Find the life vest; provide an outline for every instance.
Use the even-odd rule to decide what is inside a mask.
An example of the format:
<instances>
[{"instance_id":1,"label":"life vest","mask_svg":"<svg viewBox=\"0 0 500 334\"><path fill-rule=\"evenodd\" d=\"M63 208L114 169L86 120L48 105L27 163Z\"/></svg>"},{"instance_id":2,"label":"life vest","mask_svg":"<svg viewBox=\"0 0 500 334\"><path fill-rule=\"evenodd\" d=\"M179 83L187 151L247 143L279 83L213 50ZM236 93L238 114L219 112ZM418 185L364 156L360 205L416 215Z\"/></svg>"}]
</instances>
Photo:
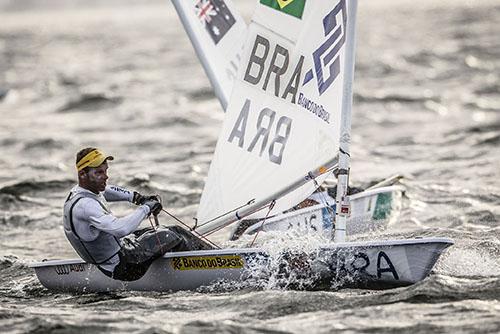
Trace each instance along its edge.
<instances>
[{"instance_id":1,"label":"life vest","mask_svg":"<svg viewBox=\"0 0 500 334\"><path fill-rule=\"evenodd\" d=\"M73 219L73 209L78 202L83 198L89 198L97 201L105 211L109 211L97 196L92 194L83 192L75 194L70 193L64 205L64 216L63 221L65 234L70 243L81 258L86 262L98 265L106 262L116 255L120 252L121 245L118 239L114 236L108 233L102 231L98 231L97 237L90 241L86 241L80 237L76 231Z\"/></svg>"}]
</instances>

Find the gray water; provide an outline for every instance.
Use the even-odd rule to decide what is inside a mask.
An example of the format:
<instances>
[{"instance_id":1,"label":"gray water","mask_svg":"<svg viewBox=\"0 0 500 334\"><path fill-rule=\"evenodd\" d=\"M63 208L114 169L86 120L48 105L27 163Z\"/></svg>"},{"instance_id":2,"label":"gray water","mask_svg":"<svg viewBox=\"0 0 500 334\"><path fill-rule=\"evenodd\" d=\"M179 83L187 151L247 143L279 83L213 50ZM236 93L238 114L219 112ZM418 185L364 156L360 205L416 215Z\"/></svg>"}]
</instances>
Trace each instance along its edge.
<instances>
[{"instance_id":1,"label":"gray water","mask_svg":"<svg viewBox=\"0 0 500 334\"><path fill-rule=\"evenodd\" d=\"M74 153L83 146L97 146L116 157L109 170L110 182L148 193L161 193L169 211L192 224L223 116L207 80L169 1L1 1L0 9L0 331L11 333L97 333L101 332L166 333L323 333L338 332L385 333L500 332L500 162L500 3L496 1L398 1L360 1L354 108L351 181L359 186L396 173L403 174L408 196L399 223L370 237L379 239L424 236L448 236L457 243L442 257L429 278L413 286L382 291L370 290L292 291L276 287L171 293L55 294L42 287L28 265L38 260L75 257L61 229L62 202L75 181ZM251 15L251 2L236 0L248 19ZM116 215L128 212L131 208L122 204L114 207ZM164 215L162 223L175 223Z\"/></svg>"}]
</instances>

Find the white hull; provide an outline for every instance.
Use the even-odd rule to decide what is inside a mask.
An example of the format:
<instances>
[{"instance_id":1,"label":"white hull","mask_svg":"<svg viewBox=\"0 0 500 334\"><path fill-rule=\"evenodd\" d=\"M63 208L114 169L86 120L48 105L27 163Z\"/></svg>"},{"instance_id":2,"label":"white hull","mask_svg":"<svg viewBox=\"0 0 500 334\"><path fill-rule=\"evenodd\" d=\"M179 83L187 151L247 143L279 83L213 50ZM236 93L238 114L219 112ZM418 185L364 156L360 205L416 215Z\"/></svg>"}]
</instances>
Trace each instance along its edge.
<instances>
[{"instance_id":1,"label":"white hull","mask_svg":"<svg viewBox=\"0 0 500 334\"><path fill-rule=\"evenodd\" d=\"M377 229L382 229L389 225L393 224L398 219L402 206L402 198L405 188L397 185L382 187L364 191L350 196L351 210L351 214L347 222L347 234L350 235L359 233L363 233ZM332 235L333 222L335 207L329 208L322 204L312 206L267 219L263 224L259 222L247 228L243 234L253 234L259 230L264 231L283 231L293 229L302 229L310 231L317 231L328 236ZM238 223L233 230L230 239L235 240L242 232L237 232L240 228Z\"/></svg>"},{"instance_id":2,"label":"white hull","mask_svg":"<svg viewBox=\"0 0 500 334\"><path fill-rule=\"evenodd\" d=\"M284 269L283 263L275 267L276 259L270 258L265 251L258 249L225 249L218 250L169 253L154 262L146 274L137 281L127 282L110 279L99 271L95 266L79 260L55 260L36 263L31 265L41 283L50 290L68 292L87 293L111 291L170 291L193 290L222 281L237 283L246 281L257 276L262 280L277 274ZM452 240L445 238L429 238L424 239L347 243L321 248L314 254L287 254L288 273L295 268L302 275L309 275L316 278L308 288L330 289L339 286L379 287L383 288L413 284L425 278L430 272L443 250L453 244Z\"/></svg>"}]
</instances>

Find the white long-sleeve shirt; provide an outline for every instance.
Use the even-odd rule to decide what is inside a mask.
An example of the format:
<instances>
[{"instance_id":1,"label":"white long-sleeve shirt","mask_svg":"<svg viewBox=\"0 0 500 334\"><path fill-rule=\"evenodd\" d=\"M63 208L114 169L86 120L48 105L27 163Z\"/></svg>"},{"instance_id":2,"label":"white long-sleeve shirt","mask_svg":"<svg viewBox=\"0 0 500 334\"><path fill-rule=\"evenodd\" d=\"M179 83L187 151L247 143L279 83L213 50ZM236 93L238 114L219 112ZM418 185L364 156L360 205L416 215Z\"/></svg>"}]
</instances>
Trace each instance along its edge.
<instances>
[{"instance_id":1,"label":"white long-sleeve shirt","mask_svg":"<svg viewBox=\"0 0 500 334\"><path fill-rule=\"evenodd\" d=\"M150 210L147 205L141 205L135 211L128 215L120 218L114 216L109 209L107 205L107 201L132 201L133 193L125 189L114 186L108 186L104 192L97 195L94 193L77 185L70 192L77 194L82 192L86 192L94 195L96 199L85 197L78 201L73 210L73 225L78 235L82 240L87 241L95 240L101 231L112 235L117 238L121 238L135 231L140 224L148 215ZM101 267L112 272L119 261L118 255L116 255L105 263L101 265Z\"/></svg>"}]
</instances>

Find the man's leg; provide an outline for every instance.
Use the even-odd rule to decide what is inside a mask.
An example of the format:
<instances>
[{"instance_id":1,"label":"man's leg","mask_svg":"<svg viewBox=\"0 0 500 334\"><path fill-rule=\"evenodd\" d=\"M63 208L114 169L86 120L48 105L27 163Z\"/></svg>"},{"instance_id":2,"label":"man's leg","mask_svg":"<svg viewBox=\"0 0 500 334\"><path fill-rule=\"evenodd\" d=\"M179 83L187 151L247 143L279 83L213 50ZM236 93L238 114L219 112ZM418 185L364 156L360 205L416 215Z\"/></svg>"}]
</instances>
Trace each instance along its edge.
<instances>
[{"instance_id":1,"label":"man's leg","mask_svg":"<svg viewBox=\"0 0 500 334\"><path fill-rule=\"evenodd\" d=\"M122 247L119 253L120 261L113 271L113 278L125 281L131 281L139 279L145 274L153 261L185 241L175 233L168 230L152 230L142 231L139 237L126 238L122 239Z\"/></svg>"},{"instance_id":2,"label":"man's leg","mask_svg":"<svg viewBox=\"0 0 500 334\"><path fill-rule=\"evenodd\" d=\"M174 251L200 250L207 250L214 249L214 247L204 240L190 231L185 229L180 226L173 225L171 226L165 227L161 229L167 229L176 234L184 240L184 242L175 247Z\"/></svg>"},{"instance_id":3,"label":"man's leg","mask_svg":"<svg viewBox=\"0 0 500 334\"><path fill-rule=\"evenodd\" d=\"M179 226L160 227L157 231L152 229L144 231L142 229L139 237L122 240L122 248L119 254L120 258L120 262L114 270L113 277L117 279L130 281L139 279L144 275L153 261L167 252L208 249L213 249L213 247L195 235Z\"/></svg>"},{"instance_id":4,"label":"man's leg","mask_svg":"<svg viewBox=\"0 0 500 334\"><path fill-rule=\"evenodd\" d=\"M175 251L186 250L184 246L185 241L183 237L178 233L167 228L159 228L161 229L149 231L143 234L135 240L142 246L143 253L148 259L152 257L156 258L161 256L167 252L169 252L175 249Z\"/></svg>"}]
</instances>

